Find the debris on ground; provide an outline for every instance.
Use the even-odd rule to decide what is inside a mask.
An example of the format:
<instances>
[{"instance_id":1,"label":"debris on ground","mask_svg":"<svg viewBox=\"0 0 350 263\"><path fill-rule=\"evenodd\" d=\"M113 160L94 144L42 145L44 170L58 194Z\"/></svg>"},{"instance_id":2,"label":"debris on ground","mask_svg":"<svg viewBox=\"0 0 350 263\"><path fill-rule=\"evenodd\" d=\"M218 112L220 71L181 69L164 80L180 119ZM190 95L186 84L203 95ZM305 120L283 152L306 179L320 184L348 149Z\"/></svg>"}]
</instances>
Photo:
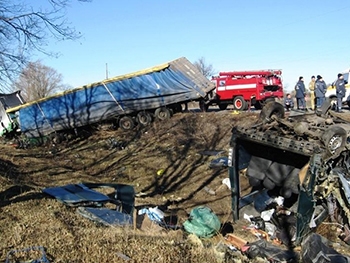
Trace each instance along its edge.
<instances>
[{"instance_id":1,"label":"debris on ground","mask_svg":"<svg viewBox=\"0 0 350 263\"><path fill-rule=\"evenodd\" d=\"M219 219L212 210L208 207L204 206L200 206L195 208L191 210L189 218L183 224L184 229L189 233L194 234L199 237L204 238L211 237L219 233L220 227L221 227L221 223Z\"/></svg>"},{"instance_id":2,"label":"debris on ground","mask_svg":"<svg viewBox=\"0 0 350 263\"><path fill-rule=\"evenodd\" d=\"M21 249L14 249L8 252L5 262L6 263L19 263L23 262L23 263L27 262L36 263L51 263L48 259L45 250L46 249L42 246L34 246L30 247Z\"/></svg>"}]
</instances>

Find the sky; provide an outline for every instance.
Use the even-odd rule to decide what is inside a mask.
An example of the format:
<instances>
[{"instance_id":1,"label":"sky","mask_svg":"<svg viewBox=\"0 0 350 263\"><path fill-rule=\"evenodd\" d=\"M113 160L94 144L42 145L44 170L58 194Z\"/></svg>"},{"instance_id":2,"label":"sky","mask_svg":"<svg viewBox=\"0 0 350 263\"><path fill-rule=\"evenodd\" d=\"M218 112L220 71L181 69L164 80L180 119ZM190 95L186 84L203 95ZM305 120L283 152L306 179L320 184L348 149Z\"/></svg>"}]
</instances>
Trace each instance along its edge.
<instances>
[{"instance_id":1,"label":"sky","mask_svg":"<svg viewBox=\"0 0 350 263\"><path fill-rule=\"evenodd\" d=\"M350 6L350 1L344 0L321 1L317 0L282 0L278 1L268 0L147 0L95 0L85 3L73 0L67 11L66 17L69 22L82 36L78 40L61 42L51 41L44 49L61 54L57 57L49 57L39 53L34 59L39 59L44 65L52 67L63 76L64 83L77 87L91 83L101 81L107 77L112 77L130 73L162 64L184 56L193 63L203 56L207 64L211 64L217 73L221 71L234 71L262 69L281 69L285 90L292 90L299 77L303 76L307 85L312 75L321 75L328 84L336 79L338 73L350 68L350 35L348 30Z\"/></svg>"}]
</instances>

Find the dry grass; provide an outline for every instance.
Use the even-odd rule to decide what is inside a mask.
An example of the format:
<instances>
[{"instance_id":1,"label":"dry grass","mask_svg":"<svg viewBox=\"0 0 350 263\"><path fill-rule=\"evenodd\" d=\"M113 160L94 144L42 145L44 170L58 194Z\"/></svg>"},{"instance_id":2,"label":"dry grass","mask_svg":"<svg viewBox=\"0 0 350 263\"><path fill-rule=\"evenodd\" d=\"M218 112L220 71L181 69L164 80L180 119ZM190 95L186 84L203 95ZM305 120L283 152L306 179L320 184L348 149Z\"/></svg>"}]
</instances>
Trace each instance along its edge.
<instances>
[{"instance_id":1,"label":"dry grass","mask_svg":"<svg viewBox=\"0 0 350 263\"><path fill-rule=\"evenodd\" d=\"M178 114L166 122L157 122L146 129L129 132L101 129L86 139L65 142L61 144L24 150L16 149L6 142L1 145L0 192L0 261L4 261L7 253L11 250L33 246L44 246L52 262L215 262L219 262L222 256L215 248L219 240L206 241L203 248L187 241L187 235L181 231L145 232L129 228L104 227L98 226L77 214L74 208L69 208L43 194L41 190L46 187L82 182L126 183L134 186L137 193L142 193L136 200L136 206L158 206L169 215L178 216L180 224L186 219L191 209L200 205L206 205L212 208L223 223L231 221L231 206L230 191L222 186L221 180L227 177L226 169L212 170L208 166L213 157L200 154L203 150L228 150L231 130L238 120L243 118L254 119L256 115L249 113L234 115L229 111L222 112ZM121 150L111 145L112 140L125 142L127 147ZM215 195L211 195L202 189L206 186L217 191ZM161 176L157 175L159 168L165 171Z\"/></svg>"}]
</instances>

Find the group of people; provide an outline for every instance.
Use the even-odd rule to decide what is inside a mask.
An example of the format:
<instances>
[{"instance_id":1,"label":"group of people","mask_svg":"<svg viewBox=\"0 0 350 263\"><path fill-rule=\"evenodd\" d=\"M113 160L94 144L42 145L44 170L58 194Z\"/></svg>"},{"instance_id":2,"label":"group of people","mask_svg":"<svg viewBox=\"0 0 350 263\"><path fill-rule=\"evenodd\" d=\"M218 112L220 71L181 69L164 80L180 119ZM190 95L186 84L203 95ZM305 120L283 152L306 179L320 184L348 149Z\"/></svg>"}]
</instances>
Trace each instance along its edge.
<instances>
[{"instance_id":1,"label":"group of people","mask_svg":"<svg viewBox=\"0 0 350 263\"><path fill-rule=\"evenodd\" d=\"M308 87L310 91L311 109L314 110L321 108L326 98L325 95L327 90L327 86L321 75L316 75L318 77L312 76ZM297 104L297 109L302 110L307 110L306 103L306 90L304 82L304 78L301 76L298 81L295 87L295 96ZM340 72L336 81L334 84L336 88L337 104L336 112L342 112L342 101L345 96L346 92L345 87L345 82L342 74ZM294 108L294 103L291 94L287 94L284 103L287 111Z\"/></svg>"}]
</instances>

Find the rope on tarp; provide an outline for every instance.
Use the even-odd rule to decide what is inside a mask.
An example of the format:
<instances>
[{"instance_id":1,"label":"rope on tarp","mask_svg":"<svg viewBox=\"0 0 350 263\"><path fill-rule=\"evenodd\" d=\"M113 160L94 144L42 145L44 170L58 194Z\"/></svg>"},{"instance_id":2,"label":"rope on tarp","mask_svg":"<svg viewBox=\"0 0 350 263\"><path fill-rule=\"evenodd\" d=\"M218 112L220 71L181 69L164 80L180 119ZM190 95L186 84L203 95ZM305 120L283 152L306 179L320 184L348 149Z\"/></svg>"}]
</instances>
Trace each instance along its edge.
<instances>
[{"instance_id":1,"label":"rope on tarp","mask_svg":"<svg viewBox=\"0 0 350 263\"><path fill-rule=\"evenodd\" d=\"M48 124L53 131L56 132L56 131L51 123L45 115L44 111L43 111L38 102L36 103L38 107L44 118L44 119Z\"/></svg>"},{"instance_id":2,"label":"rope on tarp","mask_svg":"<svg viewBox=\"0 0 350 263\"><path fill-rule=\"evenodd\" d=\"M111 92L105 84L103 81L102 84L105 88L109 94L115 102L124 113L124 110L118 101Z\"/></svg>"}]
</instances>

